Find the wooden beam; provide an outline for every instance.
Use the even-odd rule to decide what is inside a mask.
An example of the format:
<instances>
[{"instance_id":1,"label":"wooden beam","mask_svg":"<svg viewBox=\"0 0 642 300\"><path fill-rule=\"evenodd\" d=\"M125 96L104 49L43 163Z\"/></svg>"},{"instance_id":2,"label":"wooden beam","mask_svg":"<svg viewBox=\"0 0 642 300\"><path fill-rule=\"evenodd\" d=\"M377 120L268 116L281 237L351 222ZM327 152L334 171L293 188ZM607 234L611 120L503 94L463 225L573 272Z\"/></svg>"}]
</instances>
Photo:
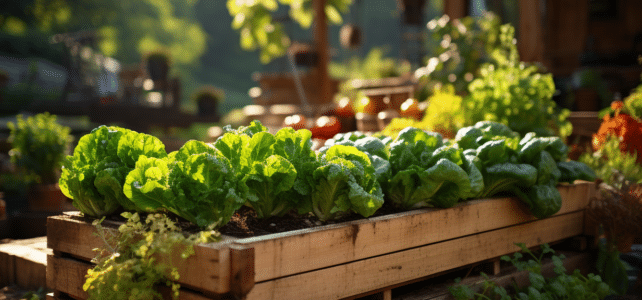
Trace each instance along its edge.
<instances>
[{"instance_id":1,"label":"wooden beam","mask_svg":"<svg viewBox=\"0 0 642 300\"><path fill-rule=\"evenodd\" d=\"M543 13L540 0L523 0L519 2L519 30L517 39L518 41L518 50L522 61L529 62L543 62L544 58L544 52L543 21L542 23Z\"/></svg>"},{"instance_id":2,"label":"wooden beam","mask_svg":"<svg viewBox=\"0 0 642 300\"><path fill-rule=\"evenodd\" d=\"M257 299L336 299L358 294L453 269L491 258L519 251L514 242L523 242L529 247L560 240L581 234L583 230L583 212L579 211L510 227L468 236L389 254L352 262L332 267L258 283L248 295L248 300Z\"/></svg>"},{"instance_id":3,"label":"wooden beam","mask_svg":"<svg viewBox=\"0 0 642 300\"><path fill-rule=\"evenodd\" d=\"M319 95L318 100L321 102L315 104L323 104L332 102L332 94L331 83L328 72L329 55L328 46L328 35L327 20L325 12L325 8L326 0L313 0L314 10L315 10L314 41L318 59L317 64L317 69L319 80Z\"/></svg>"},{"instance_id":4,"label":"wooden beam","mask_svg":"<svg viewBox=\"0 0 642 300\"><path fill-rule=\"evenodd\" d=\"M468 11L469 1L467 0L448 0L444 2L444 13L449 16L451 20L456 19L462 18L468 15Z\"/></svg>"}]
</instances>

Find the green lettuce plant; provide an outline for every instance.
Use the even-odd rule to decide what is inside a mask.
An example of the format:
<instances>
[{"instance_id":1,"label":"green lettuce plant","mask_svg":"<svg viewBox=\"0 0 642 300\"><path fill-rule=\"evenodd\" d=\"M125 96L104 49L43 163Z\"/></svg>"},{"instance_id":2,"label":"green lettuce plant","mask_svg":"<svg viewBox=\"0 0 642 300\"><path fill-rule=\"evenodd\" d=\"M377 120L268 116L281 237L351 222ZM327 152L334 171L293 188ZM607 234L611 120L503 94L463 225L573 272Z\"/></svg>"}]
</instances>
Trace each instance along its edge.
<instances>
[{"instance_id":1,"label":"green lettuce plant","mask_svg":"<svg viewBox=\"0 0 642 300\"><path fill-rule=\"evenodd\" d=\"M502 192L508 192L515 195L527 205L532 214L538 218L544 218L555 214L561 207L561 195L555 186L560 182L572 182L578 179L595 181L595 174L592 169L580 162L567 160L568 148L559 137L539 137L533 132L526 134L521 140L519 134L513 131L507 126L498 122L483 121L471 126L460 129L455 138L455 144L460 148L464 149L464 155L478 160L477 165L481 172L485 188L476 196L481 197L490 197Z\"/></svg>"},{"instance_id":2,"label":"green lettuce plant","mask_svg":"<svg viewBox=\"0 0 642 300\"><path fill-rule=\"evenodd\" d=\"M484 184L476 164L472 158L465 155L461 149L452 147L444 144L441 135L437 133L428 133L413 127L408 127L400 132L396 139L390 145L390 152L391 178L384 184L386 195L394 206L405 209L425 206L446 208L454 206L459 200L469 198L480 192Z\"/></svg>"},{"instance_id":3,"label":"green lettuce plant","mask_svg":"<svg viewBox=\"0 0 642 300\"><path fill-rule=\"evenodd\" d=\"M140 208L146 211L153 211L161 209L166 209L202 228L210 226L219 227L227 223L234 213L238 209L244 204L247 192L247 187L237 180L230 161L215 148L202 142L193 140L188 142L176 151L163 158L140 156L134 169L127 175L123 190L125 195Z\"/></svg>"},{"instance_id":4,"label":"green lettuce plant","mask_svg":"<svg viewBox=\"0 0 642 300\"><path fill-rule=\"evenodd\" d=\"M306 170L314 170L316 159L316 154L312 149L311 132L307 130L300 130L296 131L291 128L283 128L275 135L267 132L267 128L257 121L253 121L249 126L236 129L226 128L226 133L213 144L231 163L235 177L249 187L246 205L253 207L259 218L266 218L272 216L282 216L296 207L302 197L312 192L299 173L304 174Z\"/></svg>"},{"instance_id":5,"label":"green lettuce plant","mask_svg":"<svg viewBox=\"0 0 642 300\"><path fill-rule=\"evenodd\" d=\"M158 138L145 134L114 126L100 126L81 138L72 155L65 158L59 183L61 190L65 195L73 200L73 205L86 215L97 217L113 213L121 206L127 210L136 211L147 210L141 207L124 195L123 188L126 176L135 168L139 156L161 158L167 156L164 145Z\"/></svg>"},{"instance_id":6,"label":"green lettuce plant","mask_svg":"<svg viewBox=\"0 0 642 300\"><path fill-rule=\"evenodd\" d=\"M353 146L343 145L334 145L329 148L320 158L317 162L317 167L306 177L308 185L312 188L309 196L305 197L299 209L299 213L311 212L321 220L325 221L335 219L351 211L359 214L364 217L368 217L375 213L384 203L382 190L375 174L375 170L367 154Z\"/></svg>"}]
</instances>

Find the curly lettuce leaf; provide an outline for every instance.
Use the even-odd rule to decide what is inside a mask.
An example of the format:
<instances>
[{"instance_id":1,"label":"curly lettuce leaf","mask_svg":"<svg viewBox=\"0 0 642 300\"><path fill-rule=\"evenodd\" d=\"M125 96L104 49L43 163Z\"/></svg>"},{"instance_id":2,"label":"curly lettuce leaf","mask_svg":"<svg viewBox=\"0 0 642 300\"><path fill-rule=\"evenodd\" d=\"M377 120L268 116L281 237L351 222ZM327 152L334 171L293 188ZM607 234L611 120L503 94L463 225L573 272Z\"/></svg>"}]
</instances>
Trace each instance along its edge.
<instances>
[{"instance_id":1,"label":"curly lettuce leaf","mask_svg":"<svg viewBox=\"0 0 642 300\"><path fill-rule=\"evenodd\" d=\"M139 156L143 155L149 157L163 157L167 156L162 142L154 137L114 126L99 126L81 138L72 155L66 158L63 169L63 173L59 182L63 193L74 200L74 205L82 212L95 217L111 214L121 205L127 209L134 210L139 210L123 193L123 186L126 174L133 169ZM93 203L80 203L82 202L95 202Z\"/></svg>"},{"instance_id":2,"label":"curly lettuce leaf","mask_svg":"<svg viewBox=\"0 0 642 300\"><path fill-rule=\"evenodd\" d=\"M273 155L268 157L263 161L255 161L245 181L249 189L248 203L256 212L258 218L266 218L272 216L282 216L296 206L296 200L286 196L287 192L293 187L297 174L296 170L290 162L281 156Z\"/></svg>"},{"instance_id":3,"label":"curly lettuce leaf","mask_svg":"<svg viewBox=\"0 0 642 300\"><path fill-rule=\"evenodd\" d=\"M313 190L311 195L302 205L310 210L321 220L327 220L334 219L350 211L356 212L364 217L368 217L375 213L383 204L383 194L376 175L376 170L367 154L352 146L334 145L321 158L320 166L313 171L312 182Z\"/></svg>"}]
</instances>

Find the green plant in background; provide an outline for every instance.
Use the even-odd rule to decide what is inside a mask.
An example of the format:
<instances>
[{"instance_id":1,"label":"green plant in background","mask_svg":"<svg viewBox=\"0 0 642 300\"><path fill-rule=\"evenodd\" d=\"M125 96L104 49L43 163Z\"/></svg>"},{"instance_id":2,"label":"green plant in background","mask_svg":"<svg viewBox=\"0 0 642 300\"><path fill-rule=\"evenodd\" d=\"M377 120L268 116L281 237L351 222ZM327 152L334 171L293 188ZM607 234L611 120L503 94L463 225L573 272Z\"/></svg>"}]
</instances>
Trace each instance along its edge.
<instances>
[{"instance_id":1,"label":"green plant in background","mask_svg":"<svg viewBox=\"0 0 642 300\"><path fill-rule=\"evenodd\" d=\"M501 32L499 38L504 48L498 48L497 57L506 58L502 61L497 59L498 64L485 64L480 71L480 77L471 82L469 88L470 94L465 104L467 116L466 120L473 123L486 120L499 122L507 125L515 131L523 135L529 132L534 132L541 136L557 135L565 137L571 134L572 124L566 119L571 112L566 109L558 111L556 104L552 99L555 89L552 74L541 74L536 66L527 66L519 61L514 38L514 28L507 24L500 27Z\"/></svg>"},{"instance_id":2,"label":"green plant in background","mask_svg":"<svg viewBox=\"0 0 642 300\"><path fill-rule=\"evenodd\" d=\"M155 285L164 284L171 287L173 299L178 299L180 286L176 281L179 277L176 266L162 259L158 259L158 255L170 255L177 252L183 260L194 254L193 246L198 243L216 242L220 236L218 232L209 229L186 237L179 227L164 214L149 214L143 222L138 214L125 212L121 215L126 218L127 222L119 227L117 235L111 234L101 226L102 219L93 221L93 225L97 227L97 235L102 238L105 243L105 249L94 249L99 252L97 256L93 261L97 265L92 269L88 270L83 288L89 295L89 299L163 299L162 295L155 289Z\"/></svg>"},{"instance_id":3,"label":"green plant in background","mask_svg":"<svg viewBox=\"0 0 642 300\"><path fill-rule=\"evenodd\" d=\"M638 183L642 183L642 166L637 163L637 153L622 152L620 148L620 142L618 138L610 135L599 151L591 152L587 152L581 155L578 160L584 163L594 170L598 178L600 178L607 184L619 189L625 182Z\"/></svg>"},{"instance_id":4,"label":"green plant in background","mask_svg":"<svg viewBox=\"0 0 642 300\"><path fill-rule=\"evenodd\" d=\"M232 27L240 32L240 44L243 49L251 51L259 49L261 62L268 63L273 59L284 55L287 48L290 44L290 40L285 33L281 24L273 19L271 14L279 8L279 4L283 4L289 6L289 16L303 28L310 28L314 17L313 0L268 0L244 1L228 0L227 5L228 11L233 18ZM335 24L340 24L343 22L341 14L347 12L353 0L327 0L325 6L326 19Z\"/></svg>"},{"instance_id":5,"label":"green plant in background","mask_svg":"<svg viewBox=\"0 0 642 300\"><path fill-rule=\"evenodd\" d=\"M442 84L452 84L458 94L467 93L470 82L478 75L480 66L486 63L494 63L497 58L495 53L500 46L500 19L490 11L478 18L468 17L452 20L446 15L430 21L427 26L432 34L432 39L428 39L429 43L428 48L430 52L426 67L419 69L417 74L425 80L436 81Z\"/></svg>"},{"instance_id":6,"label":"green plant in background","mask_svg":"<svg viewBox=\"0 0 642 300\"><path fill-rule=\"evenodd\" d=\"M553 255L551 258L554 265L555 277L545 278L542 274L542 260L546 254L556 254L546 243L541 246L541 251L538 255L530 250L522 243L517 243L523 251L514 254L512 258L508 256L502 256L501 260L511 262L519 271L528 271L530 285L525 287L513 286L514 292L510 293L507 289L492 282L486 274L481 274L486 280L477 287L472 287L465 285L457 285L448 288L455 299L460 300L477 299L494 299L509 300L513 299L526 300L551 299L603 299L612 292L610 288L599 275L590 274L583 276L577 268L569 275L563 264L564 255Z\"/></svg>"},{"instance_id":7,"label":"green plant in background","mask_svg":"<svg viewBox=\"0 0 642 300\"><path fill-rule=\"evenodd\" d=\"M363 59L357 56L354 56L345 63L332 62L329 66L329 72L331 76L335 78L352 79L373 79L399 76L406 73L410 72L410 64L399 64L396 59L385 56L388 54L389 50L384 47L373 47Z\"/></svg>"},{"instance_id":8,"label":"green plant in background","mask_svg":"<svg viewBox=\"0 0 642 300\"><path fill-rule=\"evenodd\" d=\"M11 161L25 175L27 180L45 184L49 184L57 182L62 162L72 140L70 134L70 128L61 125L56 122L56 116L48 113L43 113L24 119L22 115L18 115L16 123L10 122L7 124L11 132L8 140L13 147L10 151Z\"/></svg>"},{"instance_id":9,"label":"green plant in background","mask_svg":"<svg viewBox=\"0 0 642 300\"><path fill-rule=\"evenodd\" d=\"M357 56L353 56L350 60L344 63L332 62L328 65L328 70L331 77L346 80L339 86L340 94L338 97L346 96L353 100L361 98L357 91L352 84L352 79L377 79L391 77L396 77L407 74L411 71L411 65L407 62L400 63L396 59L386 56L389 50L384 47L373 47L363 59Z\"/></svg>"}]
</instances>

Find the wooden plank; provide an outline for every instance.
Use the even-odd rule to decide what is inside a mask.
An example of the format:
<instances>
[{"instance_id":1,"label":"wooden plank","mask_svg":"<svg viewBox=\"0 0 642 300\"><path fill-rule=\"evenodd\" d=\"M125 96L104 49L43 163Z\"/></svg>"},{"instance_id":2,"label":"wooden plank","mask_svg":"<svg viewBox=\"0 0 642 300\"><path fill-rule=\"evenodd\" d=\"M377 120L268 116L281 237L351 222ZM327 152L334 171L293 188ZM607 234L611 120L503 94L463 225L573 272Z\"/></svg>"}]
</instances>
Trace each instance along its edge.
<instances>
[{"instance_id":1,"label":"wooden plank","mask_svg":"<svg viewBox=\"0 0 642 300\"><path fill-rule=\"evenodd\" d=\"M248 248L243 246L239 247L238 245L232 245L230 248L231 263L230 268L230 288L231 294L240 299L247 295L254 286L254 280L255 274L254 270L255 260L254 248Z\"/></svg>"},{"instance_id":2,"label":"wooden plank","mask_svg":"<svg viewBox=\"0 0 642 300\"><path fill-rule=\"evenodd\" d=\"M505 228L450 240L381 256L361 260L315 271L258 283L248 295L248 299L335 299L358 294L396 284L514 252L520 249L512 243L521 241L529 247L559 240L581 234L583 229L583 212L580 211Z\"/></svg>"},{"instance_id":3,"label":"wooden plank","mask_svg":"<svg viewBox=\"0 0 642 300\"><path fill-rule=\"evenodd\" d=\"M238 239L235 243L255 248L256 261L255 268L256 273L255 281L259 282L299 273L420 246L535 220L535 219L519 200L510 198L497 198L464 202L453 208L445 209L430 209L416 210L345 223L250 238ZM581 182L574 185L562 185L558 187L563 198L562 208L557 215L582 210L587 206L589 189L593 187L593 183Z\"/></svg>"},{"instance_id":4,"label":"wooden plank","mask_svg":"<svg viewBox=\"0 0 642 300\"><path fill-rule=\"evenodd\" d=\"M11 285L16 283L15 275L16 274L15 267L15 257L9 253L7 253L0 251L0 286L6 286Z\"/></svg>"},{"instance_id":5,"label":"wooden plank","mask_svg":"<svg viewBox=\"0 0 642 300\"><path fill-rule=\"evenodd\" d=\"M87 299L88 295L82 288L85 281L85 276L88 270L92 268L91 264L72 259L56 257L53 255L48 255L47 274L49 287L61 292L65 293L74 298Z\"/></svg>"},{"instance_id":6,"label":"wooden plank","mask_svg":"<svg viewBox=\"0 0 642 300\"><path fill-rule=\"evenodd\" d=\"M186 259L180 258L179 251L174 251L171 257L159 258L160 260L177 266L180 276L179 283L190 288L210 293L221 294L230 292L230 253L227 239L219 243L203 244L194 246L195 254ZM103 240L95 235L95 227L87 222L67 216L48 217L48 246L55 251L66 253L89 262L95 255L92 249L105 246ZM115 229L107 229L115 233Z\"/></svg>"},{"instance_id":7,"label":"wooden plank","mask_svg":"<svg viewBox=\"0 0 642 300\"><path fill-rule=\"evenodd\" d=\"M89 263L74 259L57 257L53 255L48 255L48 277L50 281L50 288L68 295L77 299L87 299L89 294L82 289L87 271L94 266ZM201 300L212 299L198 293L181 288L179 295L179 300ZM171 299L171 289L165 286L157 286L158 290L167 299ZM49 274L55 274L55 276L49 276Z\"/></svg>"},{"instance_id":8,"label":"wooden plank","mask_svg":"<svg viewBox=\"0 0 642 300\"><path fill-rule=\"evenodd\" d=\"M521 0L518 6L519 10L519 26L518 47L521 60L527 62L542 62L544 57L544 39L542 31L542 20L543 18L542 1L538 0Z\"/></svg>"}]
</instances>

